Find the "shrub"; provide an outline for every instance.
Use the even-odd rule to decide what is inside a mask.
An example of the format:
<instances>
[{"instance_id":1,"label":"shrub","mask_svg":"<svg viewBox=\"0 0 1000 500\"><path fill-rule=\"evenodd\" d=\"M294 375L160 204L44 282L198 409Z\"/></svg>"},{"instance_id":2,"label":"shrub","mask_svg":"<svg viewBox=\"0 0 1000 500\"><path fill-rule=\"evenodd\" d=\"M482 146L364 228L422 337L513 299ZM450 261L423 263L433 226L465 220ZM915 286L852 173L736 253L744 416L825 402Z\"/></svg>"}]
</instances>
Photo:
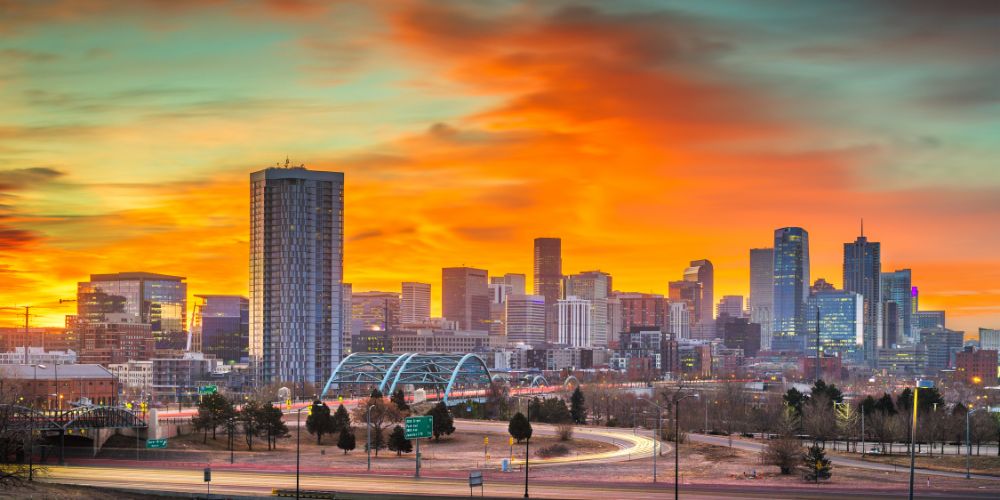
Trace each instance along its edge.
<instances>
[{"instance_id":1,"label":"shrub","mask_svg":"<svg viewBox=\"0 0 1000 500\"><path fill-rule=\"evenodd\" d=\"M556 427L558 438L559 436L560 441L568 441L572 440L574 428L571 424L560 424Z\"/></svg>"},{"instance_id":2,"label":"shrub","mask_svg":"<svg viewBox=\"0 0 1000 500\"><path fill-rule=\"evenodd\" d=\"M567 446L559 443L556 443L539 449L536 453L539 457L544 458L559 457L568 455L570 450Z\"/></svg>"}]
</instances>

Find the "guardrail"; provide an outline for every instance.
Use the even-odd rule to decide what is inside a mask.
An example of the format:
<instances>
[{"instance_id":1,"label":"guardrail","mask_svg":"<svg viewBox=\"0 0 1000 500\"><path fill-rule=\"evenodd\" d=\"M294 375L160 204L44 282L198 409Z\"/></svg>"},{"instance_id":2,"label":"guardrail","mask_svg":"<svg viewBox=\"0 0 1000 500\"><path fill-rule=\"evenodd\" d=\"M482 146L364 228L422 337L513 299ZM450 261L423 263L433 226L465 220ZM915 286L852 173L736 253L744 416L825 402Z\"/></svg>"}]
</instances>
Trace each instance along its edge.
<instances>
[{"instance_id":1,"label":"guardrail","mask_svg":"<svg viewBox=\"0 0 1000 500\"><path fill-rule=\"evenodd\" d=\"M283 497L293 497L317 499L337 499L337 493L333 491L313 490L299 490L298 493L293 489L272 489L272 496Z\"/></svg>"}]
</instances>

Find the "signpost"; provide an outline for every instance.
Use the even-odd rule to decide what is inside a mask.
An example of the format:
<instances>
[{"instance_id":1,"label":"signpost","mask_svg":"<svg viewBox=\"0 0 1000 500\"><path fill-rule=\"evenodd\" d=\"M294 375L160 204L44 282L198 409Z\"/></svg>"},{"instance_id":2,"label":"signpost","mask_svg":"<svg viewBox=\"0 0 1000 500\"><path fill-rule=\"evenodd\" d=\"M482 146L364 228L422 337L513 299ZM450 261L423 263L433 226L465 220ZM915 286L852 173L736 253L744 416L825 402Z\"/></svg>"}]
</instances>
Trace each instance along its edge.
<instances>
[{"instance_id":1,"label":"signpost","mask_svg":"<svg viewBox=\"0 0 1000 500\"><path fill-rule=\"evenodd\" d=\"M207 494L209 497L211 496L210 491L211 473L211 469L210 467L206 467L205 469L204 467L204 481L206 484L207 490Z\"/></svg>"},{"instance_id":2,"label":"signpost","mask_svg":"<svg viewBox=\"0 0 1000 500\"><path fill-rule=\"evenodd\" d=\"M431 438L433 431L433 417L429 415L424 416L408 417L405 420L404 435L407 440L416 440L415 475L416 479L420 477L420 467L421 457L419 449L419 445L420 439Z\"/></svg>"},{"instance_id":3,"label":"signpost","mask_svg":"<svg viewBox=\"0 0 1000 500\"><path fill-rule=\"evenodd\" d=\"M150 439L146 441L146 448L153 449L163 449L167 448L167 439Z\"/></svg>"},{"instance_id":4,"label":"signpost","mask_svg":"<svg viewBox=\"0 0 1000 500\"><path fill-rule=\"evenodd\" d=\"M198 390L198 394L201 396L217 393L218 390L217 385L208 385L204 386L199 386Z\"/></svg>"},{"instance_id":5,"label":"signpost","mask_svg":"<svg viewBox=\"0 0 1000 500\"><path fill-rule=\"evenodd\" d=\"M469 475L470 498L473 493L473 488L477 486L481 488L481 496L485 495L484 494L484 484L483 475L481 471L471 471Z\"/></svg>"}]
</instances>

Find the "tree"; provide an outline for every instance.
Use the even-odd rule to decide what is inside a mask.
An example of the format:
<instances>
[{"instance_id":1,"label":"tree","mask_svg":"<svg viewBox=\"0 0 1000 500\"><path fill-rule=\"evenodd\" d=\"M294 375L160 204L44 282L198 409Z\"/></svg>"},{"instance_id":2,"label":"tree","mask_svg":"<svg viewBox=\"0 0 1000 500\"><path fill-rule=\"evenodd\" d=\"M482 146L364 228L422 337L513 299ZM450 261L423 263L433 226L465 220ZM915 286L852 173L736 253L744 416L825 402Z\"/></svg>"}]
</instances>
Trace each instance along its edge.
<instances>
[{"instance_id":1,"label":"tree","mask_svg":"<svg viewBox=\"0 0 1000 500\"><path fill-rule=\"evenodd\" d=\"M350 451L355 449L356 445L356 439L353 430L349 427L345 427L340 430L339 439L338 437L337 447L343 450L345 455Z\"/></svg>"},{"instance_id":2,"label":"tree","mask_svg":"<svg viewBox=\"0 0 1000 500\"><path fill-rule=\"evenodd\" d=\"M225 423L235 415L234 404L221 394L215 393L203 396L198 406L198 414L192 421L195 429L204 431L204 437L203 442L207 442L208 431L211 430L214 441L217 436L217 428Z\"/></svg>"},{"instance_id":3,"label":"tree","mask_svg":"<svg viewBox=\"0 0 1000 500\"><path fill-rule=\"evenodd\" d=\"M585 398L583 392L578 385L573 392L571 398L570 411L573 422L579 424L586 424L586 415Z\"/></svg>"},{"instance_id":4,"label":"tree","mask_svg":"<svg viewBox=\"0 0 1000 500\"><path fill-rule=\"evenodd\" d=\"M801 416L802 410L802 406L807 399L805 395L793 387L787 391L787 393L783 396L783 400L787 406L794 410L797 416Z\"/></svg>"},{"instance_id":5,"label":"tree","mask_svg":"<svg viewBox=\"0 0 1000 500\"><path fill-rule=\"evenodd\" d=\"M410 408L406 400L404 391L400 389L393 394L391 398L391 402L394 403L399 411L405 413L409 412Z\"/></svg>"},{"instance_id":6,"label":"tree","mask_svg":"<svg viewBox=\"0 0 1000 500\"><path fill-rule=\"evenodd\" d=\"M426 413L432 416L433 424L433 434L435 441L439 441L440 436L452 434L455 430L453 418L446 404L443 401L438 403Z\"/></svg>"},{"instance_id":7,"label":"tree","mask_svg":"<svg viewBox=\"0 0 1000 500\"><path fill-rule=\"evenodd\" d=\"M843 403L843 393L833 384L827 385L821 378L814 383L814 385L811 390L811 397L815 398L816 397L822 395L826 396L828 399L828 403L831 407L835 403Z\"/></svg>"},{"instance_id":8,"label":"tree","mask_svg":"<svg viewBox=\"0 0 1000 500\"><path fill-rule=\"evenodd\" d=\"M396 425L390 435L388 441L388 449L397 452L397 456L399 456L403 453L410 453L413 448L411 440L407 439L405 436L405 431L403 427Z\"/></svg>"},{"instance_id":9,"label":"tree","mask_svg":"<svg viewBox=\"0 0 1000 500\"><path fill-rule=\"evenodd\" d=\"M252 399L244 402L239 412L238 417L242 425L248 448L251 452L253 449L253 443L254 437L260 433L261 426L260 417L261 417L262 405L259 401Z\"/></svg>"},{"instance_id":10,"label":"tree","mask_svg":"<svg viewBox=\"0 0 1000 500\"><path fill-rule=\"evenodd\" d=\"M530 439L532 432L532 428L530 423L526 417L521 412L517 412L510 420L508 428L509 434L519 443L526 439Z\"/></svg>"},{"instance_id":11,"label":"tree","mask_svg":"<svg viewBox=\"0 0 1000 500\"><path fill-rule=\"evenodd\" d=\"M317 436L317 445L321 445L323 434L332 434L338 431L334 420L331 415L330 408L320 400L316 400L312 405L312 409L306 421L306 426L308 432Z\"/></svg>"},{"instance_id":12,"label":"tree","mask_svg":"<svg viewBox=\"0 0 1000 500\"><path fill-rule=\"evenodd\" d=\"M897 411L892 399L891 395L884 393L882 397L877 401L875 402L874 409L875 411L879 411L891 415L896 415Z\"/></svg>"},{"instance_id":13,"label":"tree","mask_svg":"<svg viewBox=\"0 0 1000 500\"><path fill-rule=\"evenodd\" d=\"M357 422L366 422L368 425L369 407L370 407L371 445L377 457L379 449L384 448L386 443L383 431L387 425L397 423L402 420L402 414L395 405L385 399L377 389L372 391L372 396L363 404L355 408L353 418Z\"/></svg>"},{"instance_id":14,"label":"tree","mask_svg":"<svg viewBox=\"0 0 1000 500\"><path fill-rule=\"evenodd\" d=\"M337 410L332 417L334 430L331 433L341 432L344 428L350 428L351 418L343 404L340 404Z\"/></svg>"},{"instance_id":15,"label":"tree","mask_svg":"<svg viewBox=\"0 0 1000 500\"><path fill-rule=\"evenodd\" d=\"M812 397L803 405L802 418L803 428L807 434L813 437L814 443L821 441L825 444L828 439L835 437L836 427L836 419L828 397L824 391L819 394Z\"/></svg>"},{"instance_id":16,"label":"tree","mask_svg":"<svg viewBox=\"0 0 1000 500\"><path fill-rule=\"evenodd\" d=\"M830 478L832 466L829 459L826 458L825 451L814 444L803 455L803 462L805 470L805 480L814 481L818 483L820 479L826 480Z\"/></svg>"},{"instance_id":17,"label":"tree","mask_svg":"<svg viewBox=\"0 0 1000 500\"><path fill-rule=\"evenodd\" d=\"M272 403L268 402L267 404L260 407L260 415L259 417L261 433L267 438L269 450L276 448L276 443L279 438L283 438L290 435L288 427L283 421L283 415L280 408L274 406Z\"/></svg>"},{"instance_id":18,"label":"tree","mask_svg":"<svg viewBox=\"0 0 1000 500\"><path fill-rule=\"evenodd\" d=\"M767 445L762 452L762 459L765 464L772 465L779 467L781 474L786 475L791 474L796 465L800 460L802 447L800 442L792 436L786 435L769 441Z\"/></svg>"},{"instance_id":19,"label":"tree","mask_svg":"<svg viewBox=\"0 0 1000 500\"><path fill-rule=\"evenodd\" d=\"M486 417L491 419L504 418L508 415L511 400L510 395L510 387L502 381L495 380L491 382L486 391L485 407Z\"/></svg>"}]
</instances>

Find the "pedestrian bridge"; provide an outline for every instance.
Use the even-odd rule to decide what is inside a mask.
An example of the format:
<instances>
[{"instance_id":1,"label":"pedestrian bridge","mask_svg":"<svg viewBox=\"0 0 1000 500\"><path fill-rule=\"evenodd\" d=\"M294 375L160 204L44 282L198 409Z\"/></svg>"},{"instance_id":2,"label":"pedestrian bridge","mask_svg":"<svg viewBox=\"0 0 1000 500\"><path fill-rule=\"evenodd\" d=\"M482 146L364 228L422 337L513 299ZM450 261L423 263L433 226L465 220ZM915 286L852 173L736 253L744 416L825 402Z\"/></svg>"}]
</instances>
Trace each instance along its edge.
<instances>
[{"instance_id":1,"label":"pedestrian bridge","mask_svg":"<svg viewBox=\"0 0 1000 500\"><path fill-rule=\"evenodd\" d=\"M342 390L350 388L360 391L376 388L383 394L391 394L406 386L427 389L443 394L442 398L447 405L453 395L471 389L482 389L490 385L491 377L485 362L476 354L414 353L393 354L375 353L353 353L342 360L327 381L320 396L324 399L332 387Z\"/></svg>"}]
</instances>

